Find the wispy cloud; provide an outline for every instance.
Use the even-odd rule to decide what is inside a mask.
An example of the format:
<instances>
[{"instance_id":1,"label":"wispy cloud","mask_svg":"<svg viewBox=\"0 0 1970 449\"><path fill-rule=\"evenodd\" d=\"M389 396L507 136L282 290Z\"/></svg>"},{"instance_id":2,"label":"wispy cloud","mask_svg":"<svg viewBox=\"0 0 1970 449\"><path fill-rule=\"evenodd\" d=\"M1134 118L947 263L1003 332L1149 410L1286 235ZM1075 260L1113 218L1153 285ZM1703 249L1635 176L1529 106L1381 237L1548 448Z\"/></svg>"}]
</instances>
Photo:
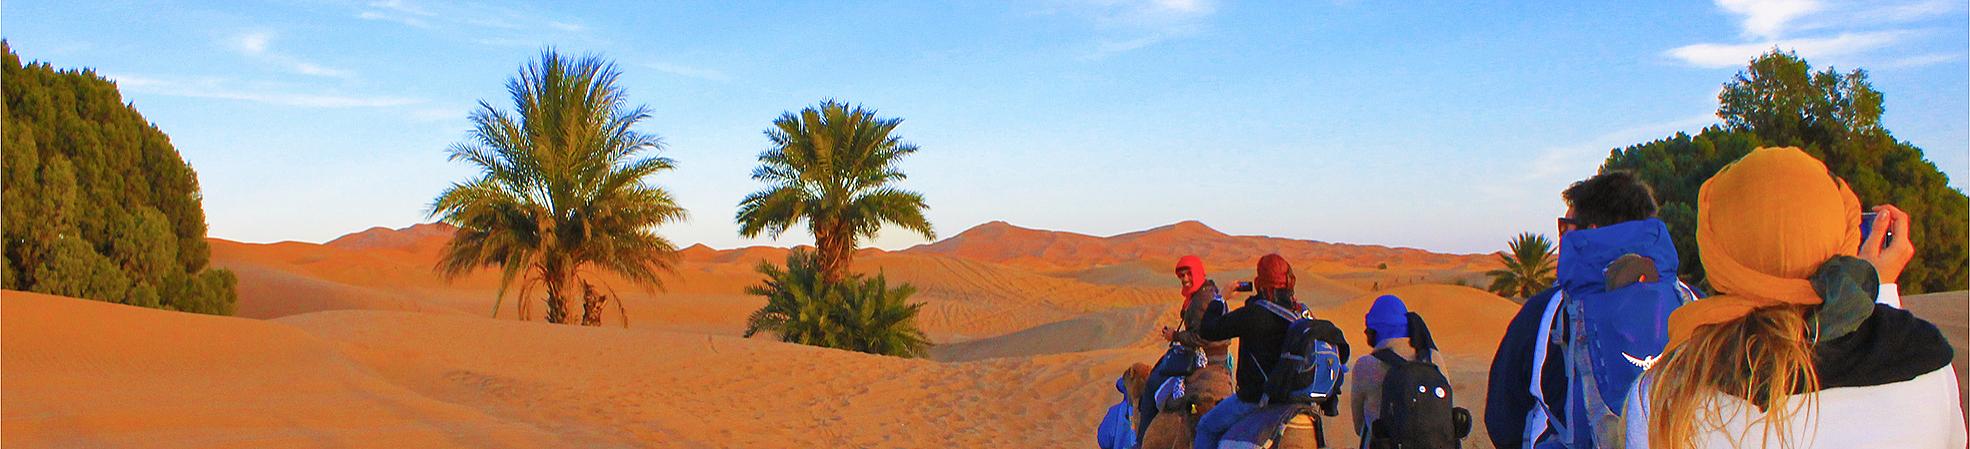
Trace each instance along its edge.
<instances>
[{"instance_id":1,"label":"wispy cloud","mask_svg":"<svg viewBox=\"0 0 1970 449\"><path fill-rule=\"evenodd\" d=\"M661 72L673 75L704 80L722 82L729 81L729 77L721 71L713 69L703 68L663 62L652 62L641 64L645 67Z\"/></svg>"},{"instance_id":2,"label":"wispy cloud","mask_svg":"<svg viewBox=\"0 0 1970 449\"><path fill-rule=\"evenodd\" d=\"M1688 65L1706 68L1724 68L1741 66L1762 53L1775 49L1795 52L1806 58L1829 63L1848 65L1858 61L1889 61L1888 65L1906 67L1938 59L1932 55L1920 60L1892 54L1895 50L1905 48L1931 33L1908 27L1909 23L1948 17L1962 8L1961 4L1940 0L1822 3L1816 0L1716 0L1717 7L1737 17L1742 41L1699 43L1681 46L1665 51L1664 55Z\"/></svg>"},{"instance_id":3,"label":"wispy cloud","mask_svg":"<svg viewBox=\"0 0 1970 449\"><path fill-rule=\"evenodd\" d=\"M214 78L187 80L156 78L137 75L105 75L117 83L120 88L133 92L182 97L233 100L283 106L310 108L375 108L408 106L422 104L421 100L402 97L345 95L326 92L303 92L272 90L260 88L241 88L244 83L237 80Z\"/></svg>"},{"instance_id":4,"label":"wispy cloud","mask_svg":"<svg viewBox=\"0 0 1970 449\"><path fill-rule=\"evenodd\" d=\"M1744 36L1769 40L1779 38L1789 22L1812 13L1822 10L1824 6L1815 0L1717 0L1717 5L1729 12L1742 16L1741 26Z\"/></svg>"},{"instance_id":5,"label":"wispy cloud","mask_svg":"<svg viewBox=\"0 0 1970 449\"><path fill-rule=\"evenodd\" d=\"M1691 65L1707 68L1722 68L1742 66L1757 56L1775 48L1788 51L1794 51L1811 58L1844 58L1883 48L1905 40L1917 33L1905 30L1854 33L1844 33L1829 37L1788 39L1736 44L1723 44L1711 43L1687 45L1670 50L1669 55Z\"/></svg>"},{"instance_id":6,"label":"wispy cloud","mask_svg":"<svg viewBox=\"0 0 1970 449\"><path fill-rule=\"evenodd\" d=\"M1086 17L1095 27L1098 35L1093 50L1085 59L1098 59L1155 45L1164 42L1191 36L1201 32L1207 19L1216 12L1215 0L1068 0L1057 4L1053 11Z\"/></svg>"},{"instance_id":7,"label":"wispy cloud","mask_svg":"<svg viewBox=\"0 0 1970 449\"><path fill-rule=\"evenodd\" d=\"M1909 68L1922 67L1958 61L1964 59L1965 54L1959 53L1932 53L1905 57L1890 62L1885 66L1893 68Z\"/></svg>"},{"instance_id":8,"label":"wispy cloud","mask_svg":"<svg viewBox=\"0 0 1970 449\"><path fill-rule=\"evenodd\" d=\"M222 40L222 44L240 54L266 63L273 64L293 73L312 76L338 78L350 78L355 75L351 71L328 67L274 50L271 45L276 35L266 31L254 31L231 36Z\"/></svg>"},{"instance_id":9,"label":"wispy cloud","mask_svg":"<svg viewBox=\"0 0 1970 449\"><path fill-rule=\"evenodd\" d=\"M1521 178L1525 180L1547 179L1560 175L1585 171L1591 172L1607 157L1610 150L1649 140L1668 136L1676 132L1696 130L1718 122L1718 118L1713 114L1706 113L1663 122L1641 124L1610 131L1583 142L1546 148L1534 159Z\"/></svg>"},{"instance_id":10,"label":"wispy cloud","mask_svg":"<svg viewBox=\"0 0 1970 449\"><path fill-rule=\"evenodd\" d=\"M1552 195L1571 182L1593 174L1613 149L1670 136L1677 132L1693 132L1719 121L1713 114L1702 114L1662 122L1639 124L1609 131L1580 142L1551 146L1539 151L1524 165L1525 169L1516 176L1501 177L1494 182L1480 183L1475 190L1490 200L1511 203L1521 203L1539 195Z\"/></svg>"},{"instance_id":11,"label":"wispy cloud","mask_svg":"<svg viewBox=\"0 0 1970 449\"><path fill-rule=\"evenodd\" d=\"M541 39L514 37L515 33L526 35L532 34L553 35L581 34L589 31L588 26L572 20L548 17L536 12L519 9L481 4L470 4L441 0L416 1L410 0L381 0L368 3L359 9L356 17L366 20L396 23L426 30L466 34L487 30L501 30L506 37L470 40L481 44L505 46L514 42L525 42L527 46L538 45Z\"/></svg>"}]
</instances>

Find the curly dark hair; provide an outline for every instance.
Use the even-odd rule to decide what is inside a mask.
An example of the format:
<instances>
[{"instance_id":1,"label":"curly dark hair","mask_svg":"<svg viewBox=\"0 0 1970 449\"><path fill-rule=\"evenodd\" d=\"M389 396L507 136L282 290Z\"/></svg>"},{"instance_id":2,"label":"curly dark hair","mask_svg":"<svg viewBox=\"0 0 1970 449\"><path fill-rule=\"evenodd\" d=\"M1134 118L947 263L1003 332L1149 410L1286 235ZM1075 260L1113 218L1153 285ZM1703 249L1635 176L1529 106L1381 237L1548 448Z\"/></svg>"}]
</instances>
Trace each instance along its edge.
<instances>
[{"instance_id":1,"label":"curly dark hair","mask_svg":"<svg viewBox=\"0 0 1970 449\"><path fill-rule=\"evenodd\" d=\"M1651 188L1633 173L1626 171L1609 171L1572 184L1562 194L1567 204L1572 208L1575 220L1582 226L1598 227L1655 217L1658 209Z\"/></svg>"}]
</instances>

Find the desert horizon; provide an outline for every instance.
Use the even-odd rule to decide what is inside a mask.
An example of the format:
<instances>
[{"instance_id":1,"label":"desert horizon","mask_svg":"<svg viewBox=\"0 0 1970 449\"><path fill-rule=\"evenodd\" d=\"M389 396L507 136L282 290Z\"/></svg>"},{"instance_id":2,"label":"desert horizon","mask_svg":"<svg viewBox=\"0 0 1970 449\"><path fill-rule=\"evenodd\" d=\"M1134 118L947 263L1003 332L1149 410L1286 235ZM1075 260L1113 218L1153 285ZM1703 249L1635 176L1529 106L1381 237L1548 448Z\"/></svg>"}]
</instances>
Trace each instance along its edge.
<instances>
[{"instance_id":1,"label":"desert horizon","mask_svg":"<svg viewBox=\"0 0 1970 449\"><path fill-rule=\"evenodd\" d=\"M1219 0L1025 0L927 5L374 0L151 4L9 1L0 49L0 446L11 448L1202 448L1635 446L1730 437L1737 423L1782 422L1857 446L1962 445L1970 406L1970 133L1970 35L1966 1L1717 0L1683 3L1495 5L1352 2L1248 3ZM1829 402L1839 423L1775 406ZM1756 419L1703 418L1758 409Z\"/></svg>"},{"instance_id":2,"label":"desert horizon","mask_svg":"<svg viewBox=\"0 0 1970 449\"><path fill-rule=\"evenodd\" d=\"M599 328L516 322L511 309L490 320L496 280L487 272L445 283L429 270L447 234L437 225L365 230L325 243L244 244L213 238L213 264L239 276L237 318L208 317L12 291L3 294L7 440L25 446L263 447L267 446L528 447L571 444L586 447L812 447L916 447L1083 446L1114 395L1112 379L1128 365L1154 359L1163 349L1154 329L1175 324L1174 288L1160 257L1104 264L1138 248L1130 241L1182 237L1191 252L1223 255L1208 264L1220 284L1252 275L1235 253L1322 245L1315 242L1217 235L1200 226L1171 226L1073 242L1074 252L1058 251L1059 232L984 225L992 239L972 242L968 231L907 251L864 250L857 268L916 285L926 306L919 320L935 344L926 360L909 360L779 342L768 336L741 338L746 316L765 301L742 291L761 277L752 266L785 258L783 248L689 249L662 291L623 294L628 326L611 314ZM1471 258L1334 244L1332 253L1299 252L1300 299L1362 346L1362 315L1376 296L1393 293L1431 321L1461 403L1481 404L1489 359L1517 303L1489 292L1444 281L1481 274L1490 265ZM1943 327L1958 350L1956 368L1962 376L1970 291L1906 297L1907 307ZM1329 443L1348 448L1354 437L1336 432ZM1351 425L1343 415L1327 422L1330 429ZM86 326L62 316L96 316ZM1381 269L1378 260L1408 260ZM1466 447L1490 447L1480 437Z\"/></svg>"}]
</instances>

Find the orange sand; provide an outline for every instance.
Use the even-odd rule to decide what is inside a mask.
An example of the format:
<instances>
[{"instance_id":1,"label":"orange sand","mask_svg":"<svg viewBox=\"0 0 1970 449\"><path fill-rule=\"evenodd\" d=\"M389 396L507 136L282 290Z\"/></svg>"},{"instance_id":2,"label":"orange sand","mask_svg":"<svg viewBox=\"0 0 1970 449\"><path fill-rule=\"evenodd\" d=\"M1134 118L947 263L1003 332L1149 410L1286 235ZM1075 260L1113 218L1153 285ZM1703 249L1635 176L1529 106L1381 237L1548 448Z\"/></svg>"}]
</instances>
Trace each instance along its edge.
<instances>
[{"instance_id":1,"label":"orange sand","mask_svg":"<svg viewBox=\"0 0 1970 449\"><path fill-rule=\"evenodd\" d=\"M210 317L9 291L0 294L0 367L0 447L1089 447L1102 412L1117 399L1112 380L1129 364L1150 361L1161 351L1153 330L1174 323L1175 286L1167 271L1174 250L1205 254L1221 287L1247 277L1259 251L1291 253L1300 275L1300 297L1343 328L1362 350L1360 317L1375 294L1395 293L1428 318L1446 353L1461 405L1480 413L1489 356L1517 304L1478 290L1445 285L1384 285L1374 279L1460 279L1489 268L1479 256L1450 256L1411 250L1223 235L1193 222L1106 238L1015 228L1001 223L982 226L943 242L900 252L863 251L856 269L916 285L926 306L919 320L937 343L930 360L908 360L739 338L745 316L762 303L742 290L757 281L754 264L783 261L787 249L687 247L663 291L648 291L602 276L623 297L629 326L612 313L602 329L514 321L511 299L489 320L497 279L485 272L446 282L431 273L449 228L372 229L325 244L248 244L212 239L214 263L240 276L240 317ZM1912 308L1944 303L1945 329L1960 342L1965 331L1959 296L1953 300L1915 299ZM1330 443L1352 445L1345 417L1329 421ZM1481 427L1465 444L1486 448ZM1234 306L1246 295L1226 291Z\"/></svg>"}]
</instances>

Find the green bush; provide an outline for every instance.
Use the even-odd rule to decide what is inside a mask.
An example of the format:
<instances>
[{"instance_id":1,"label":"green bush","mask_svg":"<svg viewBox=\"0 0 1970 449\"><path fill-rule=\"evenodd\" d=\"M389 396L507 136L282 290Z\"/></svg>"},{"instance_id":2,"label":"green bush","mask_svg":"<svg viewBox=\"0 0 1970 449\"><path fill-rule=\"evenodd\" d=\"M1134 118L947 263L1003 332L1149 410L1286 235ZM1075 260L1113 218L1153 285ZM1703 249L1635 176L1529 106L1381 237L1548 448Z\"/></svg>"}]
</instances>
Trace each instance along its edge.
<instances>
[{"instance_id":1,"label":"green bush","mask_svg":"<svg viewBox=\"0 0 1970 449\"><path fill-rule=\"evenodd\" d=\"M1659 215L1667 223L1682 259L1680 273L1687 283L1706 286L1695 240L1696 197L1700 186L1724 166L1763 146L1797 146L1825 162L1830 170L1847 181L1865 206L1892 203L1909 212L1914 219L1909 236L1918 246L1918 255L1898 280L1904 293L1959 290L1970 284L1970 197L1948 186L1948 178L1912 144L1896 140L1880 123L1884 95L1871 87L1865 71L1838 72L1831 69L1817 72L1794 54L1774 51L1759 57L1723 87L1718 114L1726 125L1707 129L1694 136L1685 134L1614 150L1599 171L1632 170L1653 187L1661 207Z\"/></svg>"},{"instance_id":2,"label":"green bush","mask_svg":"<svg viewBox=\"0 0 1970 449\"><path fill-rule=\"evenodd\" d=\"M5 89L3 173L0 182L0 254L0 287L199 313L230 314L236 299L232 274L206 268L210 251L205 241L206 225L196 176L163 133L123 100L115 85L90 70L57 70L44 62L24 66L4 41L0 42L5 61L0 74L0 89Z\"/></svg>"},{"instance_id":3,"label":"green bush","mask_svg":"<svg viewBox=\"0 0 1970 449\"><path fill-rule=\"evenodd\" d=\"M748 287L748 293L767 298L767 304L749 316L744 335L748 337L763 331L776 333L782 341L876 354L906 357L924 357L931 345L914 320L924 304L907 302L916 290L907 284L890 289L884 276L850 275L838 282L827 281L817 253L802 249L789 254L785 270L764 261L756 269L767 277L763 284Z\"/></svg>"}]
</instances>

